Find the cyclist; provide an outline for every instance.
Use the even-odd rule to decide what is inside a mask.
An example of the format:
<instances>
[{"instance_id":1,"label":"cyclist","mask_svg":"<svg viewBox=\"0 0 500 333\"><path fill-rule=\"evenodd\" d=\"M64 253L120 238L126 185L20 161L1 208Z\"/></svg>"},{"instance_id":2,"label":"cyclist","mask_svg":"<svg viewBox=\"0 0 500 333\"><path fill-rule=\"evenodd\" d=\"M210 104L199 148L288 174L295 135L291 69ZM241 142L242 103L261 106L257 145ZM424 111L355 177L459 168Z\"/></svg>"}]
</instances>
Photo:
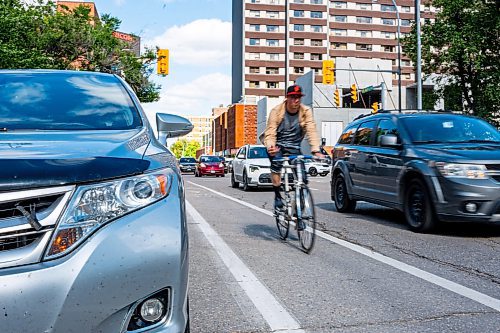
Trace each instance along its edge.
<instances>
[{"instance_id":1,"label":"cyclist","mask_svg":"<svg viewBox=\"0 0 500 333\"><path fill-rule=\"evenodd\" d=\"M324 157L320 150L320 142L311 110L301 103L301 99L303 95L302 88L298 85L291 85L287 90L285 101L271 110L268 120L266 128L263 134L263 144L266 146L271 164L271 175L273 187L275 195L274 208L280 209L284 206L280 192L281 182L281 170L284 162L275 160L288 155L301 155L300 145L304 137L308 137L307 138L311 147L311 153L317 157L322 158Z\"/></svg>"}]
</instances>

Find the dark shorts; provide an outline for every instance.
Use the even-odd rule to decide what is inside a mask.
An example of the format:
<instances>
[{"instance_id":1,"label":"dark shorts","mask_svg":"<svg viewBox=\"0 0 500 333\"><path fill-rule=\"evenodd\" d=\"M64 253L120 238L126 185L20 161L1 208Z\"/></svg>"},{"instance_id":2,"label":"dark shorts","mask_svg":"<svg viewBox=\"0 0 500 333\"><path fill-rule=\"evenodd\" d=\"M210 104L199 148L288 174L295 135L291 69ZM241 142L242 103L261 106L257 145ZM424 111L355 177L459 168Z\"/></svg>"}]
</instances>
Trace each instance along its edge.
<instances>
[{"instance_id":1,"label":"dark shorts","mask_svg":"<svg viewBox=\"0 0 500 333\"><path fill-rule=\"evenodd\" d=\"M282 168L283 164L283 161L275 161L275 159L279 159L283 157L283 156L296 155L300 155L301 153L300 149L295 149L279 147L281 148L279 152L274 156L269 156L269 158L271 162L271 168L270 166L271 173L281 173Z\"/></svg>"}]
</instances>

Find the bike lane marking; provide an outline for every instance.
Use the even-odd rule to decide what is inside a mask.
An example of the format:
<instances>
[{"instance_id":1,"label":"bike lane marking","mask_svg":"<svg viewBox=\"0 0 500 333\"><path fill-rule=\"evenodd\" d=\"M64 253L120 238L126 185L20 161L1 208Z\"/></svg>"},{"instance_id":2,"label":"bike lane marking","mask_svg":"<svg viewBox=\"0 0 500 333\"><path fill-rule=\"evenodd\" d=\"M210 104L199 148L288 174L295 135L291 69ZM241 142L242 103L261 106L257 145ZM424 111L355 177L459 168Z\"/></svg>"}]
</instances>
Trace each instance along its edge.
<instances>
[{"instance_id":1,"label":"bike lane marking","mask_svg":"<svg viewBox=\"0 0 500 333\"><path fill-rule=\"evenodd\" d=\"M291 316L283 306L271 293L268 288L264 285L232 250L193 206L186 200L186 209L189 215L193 218L204 235L231 273L240 286L245 292L266 321L273 332L294 333L306 333L301 328L299 323Z\"/></svg>"},{"instance_id":2,"label":"bike lane marking","mask_svg":"<svg viewBox=\"0 0 500 333\"><path fill-rule=\"evenodd\" d=\"M376 260L385 264L448 290L500 312L500 300L485 294L459 284L436 275L397 260L391 258L355 244L346 241L317 230L316 235L324 239ZM189 181L189 183L214 193L218 195L265 214L272 217L274 216L272 212L243 201L231 197L225 194L195 183Z\"/></svg>"}]
</instances>

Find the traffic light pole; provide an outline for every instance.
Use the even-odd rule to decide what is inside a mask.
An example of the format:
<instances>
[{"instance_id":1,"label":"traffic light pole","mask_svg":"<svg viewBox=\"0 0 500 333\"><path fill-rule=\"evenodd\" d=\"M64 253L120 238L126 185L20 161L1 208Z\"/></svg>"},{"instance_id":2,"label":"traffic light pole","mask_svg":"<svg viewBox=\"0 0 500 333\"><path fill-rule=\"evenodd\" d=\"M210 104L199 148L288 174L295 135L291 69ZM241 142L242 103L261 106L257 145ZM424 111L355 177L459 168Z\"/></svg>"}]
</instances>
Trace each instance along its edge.
<instances>
[{"instance_id":1,"label":"traffic light pole","mask_svg":"<svg viewBox=\"0 0 500 333\"><path fill-rule=\"evenodd\" d=\"M394 6L396 11L397 24L397 28L398 50L398 100L399 112L401 112L402 108L402 89L401 74L402 76L401 67L401 40L400 17L398 8L396 3L395 0L391 0Z\"/></svg>"}]
</instances>

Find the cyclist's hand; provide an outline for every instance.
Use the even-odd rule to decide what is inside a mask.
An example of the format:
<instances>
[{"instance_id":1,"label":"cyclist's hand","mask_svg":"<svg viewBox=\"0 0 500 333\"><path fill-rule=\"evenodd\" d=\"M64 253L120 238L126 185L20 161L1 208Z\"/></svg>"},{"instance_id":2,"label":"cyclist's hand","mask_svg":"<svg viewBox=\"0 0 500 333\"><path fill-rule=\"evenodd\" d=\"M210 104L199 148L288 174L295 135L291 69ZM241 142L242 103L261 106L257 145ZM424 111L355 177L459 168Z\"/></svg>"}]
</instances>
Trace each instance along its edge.
<instances>
[{"instance_id":1,"label":"cyclist's hand","mask_svg":"<svg viewBox=\"0 0 500 333\"><path fill-rule=\"evenodd\" d=\"M271 146L267 148L268 153L270 156L274 156L279 152L280 148L276 146Z\"/></svg>"}]
</instances>

